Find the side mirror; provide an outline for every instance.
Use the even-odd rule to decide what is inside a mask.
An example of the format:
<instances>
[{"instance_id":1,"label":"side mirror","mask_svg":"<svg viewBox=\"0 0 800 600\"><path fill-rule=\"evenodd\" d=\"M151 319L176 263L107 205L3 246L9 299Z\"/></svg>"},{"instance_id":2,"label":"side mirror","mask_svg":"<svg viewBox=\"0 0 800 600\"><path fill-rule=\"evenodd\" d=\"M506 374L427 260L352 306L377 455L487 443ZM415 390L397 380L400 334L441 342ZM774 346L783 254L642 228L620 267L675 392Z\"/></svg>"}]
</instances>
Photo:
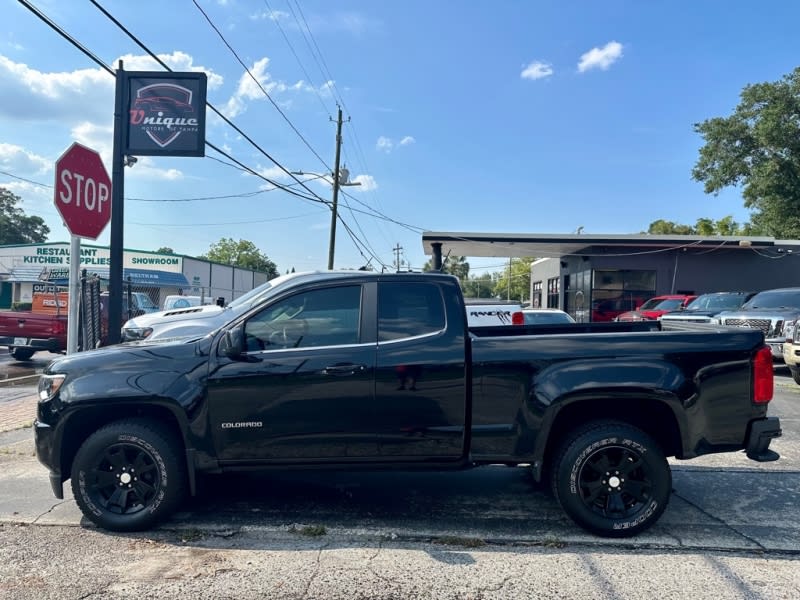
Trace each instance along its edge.
<instances>
[{"instance_id":1,"label":"side mirror","mask_svg":"<svg viewBox=\"0 0 800 600\"><path fill-rule=\"evenodd\" d=\"M219 353L231 359L236 360L242 357L245 351L245 347L244 324L239 324L232 328L225 331L219 345Z\"/></svg>"},{"instance_id":2,"label":"side mirror","mask_svg":"<svg viewBox=\"0 0 800 600\"><path fill-rule=\"evenodd\" d=\"M215 302L217 306L222 307L226 306L225 305L225 298L223 297L218 297Z\"/></svg>"}]
</instances>

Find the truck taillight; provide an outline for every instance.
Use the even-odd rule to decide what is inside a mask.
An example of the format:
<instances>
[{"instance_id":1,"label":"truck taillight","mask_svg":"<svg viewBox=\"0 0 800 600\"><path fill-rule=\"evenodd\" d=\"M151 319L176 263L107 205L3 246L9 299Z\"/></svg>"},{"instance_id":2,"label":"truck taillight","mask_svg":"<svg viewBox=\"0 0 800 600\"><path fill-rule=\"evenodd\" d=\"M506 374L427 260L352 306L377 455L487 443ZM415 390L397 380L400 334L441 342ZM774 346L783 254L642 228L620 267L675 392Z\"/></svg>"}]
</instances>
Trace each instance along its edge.
<instances>
[{"instance_id":1,"label":"truck taillight","mask_svg":"<svg viewBox=\"0 0 800 600\"><path fill-rule=\"evenodd\" d=\"M774 386L773 369L773 361L771 349L765 346L758 350L754 359L753 376L753 401L756 403L769 403L773 397Z\"/></svg>"},{"instance_id":2,"label":"truck taillight","mask_svg":"<svg viewBox=\"0 0 800 600\"><path fill-rule=\"evenodd\" d=\"M512 325L524 325L524 315L522 312L518 311L512 313Z\"/></svg>"},{"instance_id":3,"label":"truck taillight","mask_svg":"<svg viewBox=\"0 0 800 600\"><path fill-rule=\"evenodd\" d=\"M62 336L66 334L66 325L63 321L55 321L52 325L51 332L52 330L52 335L57 337Z\"/></svg>"}]
</instances>

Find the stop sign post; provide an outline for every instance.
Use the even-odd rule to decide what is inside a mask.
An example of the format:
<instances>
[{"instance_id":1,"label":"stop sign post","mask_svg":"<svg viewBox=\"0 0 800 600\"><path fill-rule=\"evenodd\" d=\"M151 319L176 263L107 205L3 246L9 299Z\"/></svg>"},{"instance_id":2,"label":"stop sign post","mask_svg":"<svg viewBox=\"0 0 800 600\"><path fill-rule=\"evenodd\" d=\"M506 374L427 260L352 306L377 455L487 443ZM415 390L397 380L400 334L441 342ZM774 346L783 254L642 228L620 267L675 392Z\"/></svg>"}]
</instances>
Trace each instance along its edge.
<instances>
[{"instance_id":1,"label":"stop sign post","mask_svg":"<svg viewBox=\"0 0 800 600\"><path fill-rule=\"evenodd\" d=\"M54 199L56 207L71 234L67 334L67 353L75 353L78 349L78 333L80 282L79 275L81 251L80 237L96 239L107 225L111 216L111 198L112 182L99 155L96 151L74 142L55 163L55 171L56 177Z\"/></svg>"},{"instance_id":2,"label":"stop sign post","mask_svg":"<svg viewBox=\"0 0 800 600\"><path fill-rule=\"evenodd\" d=\"M56 162L55 205L70 233L74 236L96 239L106 227L111 217L111 180L98 153L78 143L73 143Z\"/></svg>"}]
</instances>

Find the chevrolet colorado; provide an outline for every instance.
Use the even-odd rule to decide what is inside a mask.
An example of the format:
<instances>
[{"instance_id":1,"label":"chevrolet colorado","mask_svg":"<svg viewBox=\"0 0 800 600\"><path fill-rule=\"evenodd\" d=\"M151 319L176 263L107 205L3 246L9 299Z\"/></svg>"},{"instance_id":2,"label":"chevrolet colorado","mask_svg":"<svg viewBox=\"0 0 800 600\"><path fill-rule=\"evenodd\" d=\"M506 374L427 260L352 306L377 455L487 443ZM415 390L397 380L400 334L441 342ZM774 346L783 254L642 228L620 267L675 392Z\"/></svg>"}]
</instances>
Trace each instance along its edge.
<instances>
[{"instance_id":1,"label":"chevrolet colorado","mask_svg":"<svg viewBox=\"0 0 800 600\"><path fill-rule=\"evenodd\" d=\"M41 376L35 435L38 459L49 469L53 494L62 499L64 481L70 478L74 497L86 517L105 529L124 531L147 529L169 516L196 487L196 474L258 468L425 469L460 469L487 464L529 465L535 481L548 481L565 512L581 527L603 536L630 536L651 527L664 511L671 493L670 455L684 460L710 453L744 450L755 461L776 460L769 441L781 434L778 418L766 416L773 389L772 357L760 331L712 327L705 331L662 331L660 322L614 323L469 328L458 280L451 276L428 273L377 274L351 271L295 274L276 279L267 294L209 332L178 338L127 343L55 359Z\"/></svg>"}]
</instances>

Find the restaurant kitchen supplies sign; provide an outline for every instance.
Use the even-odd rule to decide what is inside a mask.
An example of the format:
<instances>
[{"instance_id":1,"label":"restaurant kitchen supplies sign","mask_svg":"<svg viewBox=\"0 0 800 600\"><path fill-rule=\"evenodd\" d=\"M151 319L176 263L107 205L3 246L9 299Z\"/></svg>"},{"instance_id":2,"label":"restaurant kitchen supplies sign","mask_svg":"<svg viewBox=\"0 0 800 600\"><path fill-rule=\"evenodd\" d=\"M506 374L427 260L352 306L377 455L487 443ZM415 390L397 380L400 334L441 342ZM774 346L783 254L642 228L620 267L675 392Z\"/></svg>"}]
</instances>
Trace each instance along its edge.
<instances>
[{"instance_id":1,"label":"restaurant kitchen supplies sign","mask_svg":"<svg viewBox=\"0 0 800 600\"><path fill-rule=\"evenodd\" d=\"M181 156L204 157L205 141L207 75L201 72L143 72L125 71L127 93L124 100L128 118L123 155Z\"/></svg>"}]
</instances>

